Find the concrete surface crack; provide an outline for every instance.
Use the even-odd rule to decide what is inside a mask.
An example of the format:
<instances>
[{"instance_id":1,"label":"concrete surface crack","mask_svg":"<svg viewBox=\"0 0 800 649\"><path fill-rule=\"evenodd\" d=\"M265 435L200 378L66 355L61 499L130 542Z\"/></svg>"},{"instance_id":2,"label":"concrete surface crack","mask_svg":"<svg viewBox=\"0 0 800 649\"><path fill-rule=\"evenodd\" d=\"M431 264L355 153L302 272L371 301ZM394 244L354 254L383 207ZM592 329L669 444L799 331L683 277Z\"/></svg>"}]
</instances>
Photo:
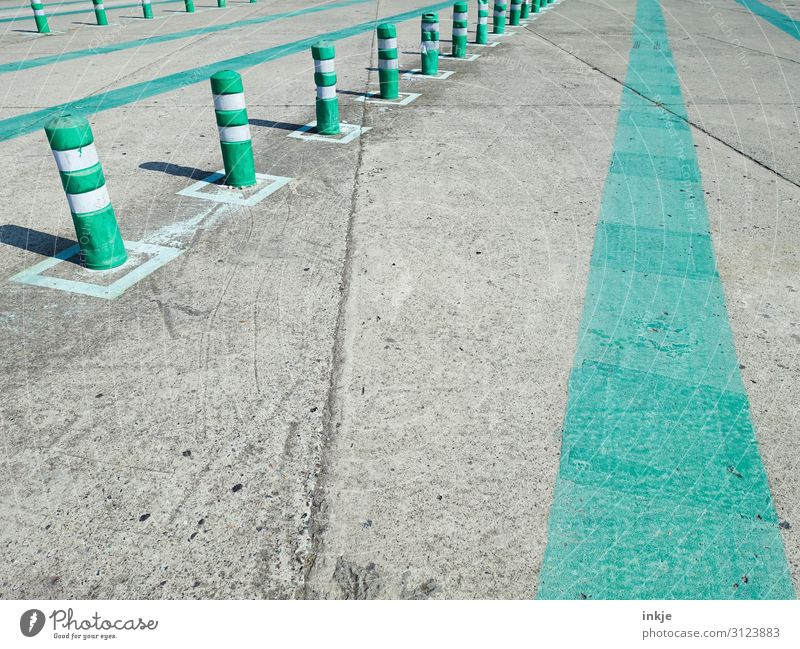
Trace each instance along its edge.
<instances>
[{"instance_id":1,"label":"concrete surface crack","mask_svg":"<svg viewBox=\"0 0 800 649\"><path fill-rule=\"evenodd\" d=\"M326 515L325 508L326 482L331 445L342 418L342 403L339 394L344 368L347 361L346 327L352 272L354 245L354 227L363 158L364 136L357 138L358 153L354 172L346 230L344 256L340 278L340 295L331 361L328 391L322 418L323 428L320 442L318 468L313 488L308 523L310 546L304 565L301 596L305 599L314 597L311 581L317 558L322 549ZM362 102L358 126L364 127L367 106L367 102ZM370 71L364 83L364 93L369 89ZM375 50L375 32L369 48ZM376 4L376 19L379 14L381 2Z\"/></svg>"},{"instance_id":2,"label":"concrete surface crack","mask_svg":"<svg viewBox=\"0 0 800 649\"><path fill-rule=\"evenodd\" d=\"M609 79L626 88L678 119L679 119L703 134L726 147L793 186L800 189L800 182L794 180L750 154L711 132L697 123L673 111L666 105L658 102L628 85L623 81L606 72L549 39L538 32L526 27L525 29L538 36L544 41Z\"/></svg>"}]
</instances>

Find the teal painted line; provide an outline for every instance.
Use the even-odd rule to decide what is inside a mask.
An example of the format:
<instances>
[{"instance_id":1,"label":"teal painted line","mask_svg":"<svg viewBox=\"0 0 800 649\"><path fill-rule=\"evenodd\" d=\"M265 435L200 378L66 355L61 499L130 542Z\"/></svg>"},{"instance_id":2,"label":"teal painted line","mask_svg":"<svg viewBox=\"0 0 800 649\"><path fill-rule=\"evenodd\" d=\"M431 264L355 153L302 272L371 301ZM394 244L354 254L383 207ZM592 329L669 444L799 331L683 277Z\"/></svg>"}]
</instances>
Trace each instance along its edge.
<instances>
[{"instance_id":1,"label":"teal painted line","mask_svg":"<svg viewBox=\"0 0 800 649\"><path fill-rule=\"evenodd\" d=\"M570 376L561 454L538 593L541 599L733 599L794 598L794 592L765 470L759 453L717 269L701 179L691 132L680 117L686 115L659 0L638 0L630 58L609 171L603 193L574 365ZM658 105L655 96L666 91L677 99L673 115Z\"/></svg>"},{"instance_id":2,"label":"teal painted line","mask_svg":"<svg viewBox=\"0 0 800 649\"><path fill-rule=\"evenodd\" d=\"M0 143L41 129L46 118L60 111L68 111L76 115L89 116L99 112L116 108L201 82L207 83L212 73L224 69L241 70L263 63L306 51L319 40L340 40L373 30L382 22L390 21L399 22L419 17L422 12L440 10L452 5L452 1L442 2L321 34L198 67L90 96L71 102L64 103L0 120Z\"/></svg>"},{"instance_id":3,"label":"teal painted line","mask_svg":"<svg viewBox=\"0 0 800 649\"><path fill-rule=\"evenodd\" d=\"M85 14L94 14L94 9L91 5L89 9L72 10L47 14L48 19L55 17ZM32 11L27 14L15 16L7 18L0 18L0 23L4 23L22 21L33 21ZM106 12L121 9L134 8L138 8L142 5L139 2L135 3L111 6L106 7ZM181 2L184 0L152 0L151 5L169 4ZM44 10L47 11L46 5Z\"/></svg>"},{"instance_id":4,"label":"teal painted line","mask_svg":"<svg viewBox=\"0 0 800 649\"><path fill-rule=\"evenodd\" d=\"M46 56L25 60L0 64L0 74L11 73L33 68L94 56L102 55L150 45L157 44L213 33L256 25L347 7L354 5L372 2L374 0L345 0L343 1L264 16L227 23L207 26L166 34L156 35L140 39Z\"/></svg>"},{"instance_id":5,"label":"teal painted line","mask_svg":"<svg viewBox=\"0 0 800 649\"><path fill-rule=\"evenodd\" d=\"M740 4L749 10L755 15L760 17L779 29L783 31L796 39L800 40L800 21L794 19L756 0L735 0Z\"/></svg>"}]
</instances>

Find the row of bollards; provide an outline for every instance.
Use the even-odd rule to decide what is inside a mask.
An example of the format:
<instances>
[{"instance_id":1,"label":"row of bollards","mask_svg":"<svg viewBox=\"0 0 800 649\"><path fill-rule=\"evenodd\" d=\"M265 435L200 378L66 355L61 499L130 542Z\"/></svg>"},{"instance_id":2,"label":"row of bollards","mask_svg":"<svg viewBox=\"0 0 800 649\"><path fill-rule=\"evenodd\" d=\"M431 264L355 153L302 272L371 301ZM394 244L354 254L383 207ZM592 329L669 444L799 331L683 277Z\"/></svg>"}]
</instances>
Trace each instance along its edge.
<instances>
[{"instance_id":1,"label":"row of bollards","mask_svg":"<svg viewBox=\"0 0 800 649\"><path fill-rule=\"evenodd\" d=\"M49 27L43 4L40 0L31 0L31 6L38 33L45 34L51 33ZM108 25L107 15L104 7L103 0L92 0L97 23L97 25L102 26ZM154 17L151 5L151 0L140 0L144 19L153 19ZM186 13L195 13L194 0L184 0L185 8ZM226 8L227 5L226 0L217 0L217 4L218 8ZM258 0L249 0L249 3L257 3Z\"/></svg>"},{"instance_id":2,"label":"row of bollards","mask_svg":"<svg viewBox=\"0 0 800 649\"><path fill-rule=\"evenodd\" d=\"M530 11L537 13L544 7L551 3L555 0L511 0L510 11L508 19L510 25L519 25L520 18L524 19L529 17ZM479 7L478 12L478 36L475 43L482 44L487 44L486 36L487 27L482 27L488 23L488 0L478 0ZM46 34L50 31L43 3L38 0L30 0L38 33ZM506 21L506 13L507 7L506 0L495 0L494 11L494 33L499 34L504 33ZM466 18L460 20L454 13L453 42L455 51L457 30L459 38L458 42L466 44ZM97 25L102 26L108 25L107 15L102 0L93 0ZM154 17L150 0L140 0L144 19L153 19ZM184 0L186 14L195 12L194 0ZM462 2L457 4L464 8L457 13L466 15L467 9L467 2ZM226 8L228 0L217 0L217 8ZM460 58L464 56L454 52L452 55ZM429 45L428 50L433 52L433 45ZM259 0L249 0L250 3L255 3ZM429 40L431 44L439 40ZM436 49L438 53L438 44Z\"/></svg>"},{"instance_id":3,"label":"row of bollards","mask_svg":"<svg viewBox=\"0 0 800 649\"><path fill-rule=\"evenodd\" d=\"M61 114L50 119L44 127L65 191L78 241L86 267L93 270L110 270L124 263L127 255L109 196L88 120L80 116ZM251 187L257 183L251 135L241 75L231 69L213 73L210 82L224 168L223 184L237 188ZM336 135L340 133L338 98L336 92L335 46L329 41L321 41L311 46L316 90L316 132L321 135ZM391 100L399 98L399 75L397 30L394 24L382 24L377 27L380 97ZM435 12L425 12L421 20L421 74L434 75L438 74L439 40L439 17ZM468 14L468 3L461 1L453 5L452 57L466 57ZM488 41L488 0L478 0L477 44ZM499 0L495 4L494 34L504 33L506 4ZM106 20L103 0L93 0L98 21ZM36 14L39 30L47 34L47 21L43 14ZM548 0L532 0L532 8L535 13ZM150 0L142 0L142 7L149 11ZM35 12L40 5L37 0L31 0ZM512 5L511 21L519 2ZM185 0L188 7L192 0Z\"/></svg>"}]
</instances>

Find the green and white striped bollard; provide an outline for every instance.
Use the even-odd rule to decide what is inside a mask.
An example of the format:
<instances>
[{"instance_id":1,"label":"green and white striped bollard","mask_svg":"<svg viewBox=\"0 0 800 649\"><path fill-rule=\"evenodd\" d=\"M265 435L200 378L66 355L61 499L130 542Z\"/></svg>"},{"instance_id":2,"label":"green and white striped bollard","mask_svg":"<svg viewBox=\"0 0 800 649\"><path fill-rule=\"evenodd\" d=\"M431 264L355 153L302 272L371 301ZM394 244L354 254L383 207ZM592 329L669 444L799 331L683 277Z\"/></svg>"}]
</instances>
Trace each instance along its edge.
<instances>
[{"instance_id":1,"label":"green and white striped bollard","mask_svg":"<svg viewBox=\"0 0 800 649\"><path fill-rule=\"evenodd\" d=\"M378 26L377 32L378 40L378 57L380 96L383 99L397 99L399 95L399 73L396 26L392 24L385 23Z\"/></svg>"},{"instance_id":2,"label":"green and white striped bollard","mask_svg":"<svg viewBox=\"0 0 800 649\"><path fill-rule=\"evenodd\" d=\"M48 22L44 9L44 5L37 0L31 0L31 6L34 16L34 18L38 33L45 34L50 33L50 30Z\"/></svg>"},{"instance_id":3,"label":"green and white striped bollard","mask_svg":"<svg viewBox=\"0 0 800 649\"><path fill-rule=\"evenodd\" d=\"M108 22L103 2L103 0L93 0L95 14L98 26L103 26L108 25Z\"/></svg>"},{"instance_id":4,"label":"green and white striped bollard","mask_svg":"<svg viewBox=\"0 0 800 649\"><path fill-rule=\"evenodd\" d=\"M429 12L422 15L421 32L421 44L420 48L421 56L421 71L423 75L434 76L438 74L439 42L439 21L438 14L434 12Z\"/></svg>"},{"instance_id":5,"label":"green and white striped bollard","mask_svg":"<svg viewBox=\"0 0 800 649\"><path fill-rule=\"evenodd\" d=\"M495 0L493 17L494 21L493 26L493 34L501 34L505 33L506 13L506 4L500 0Z\"/></svg>"},{"instance_id":6,"label":"green and white striped bollard","mask_svg":"<svg viewBox=\"0 0 800 649\"><path fill-rule=\"evenodd\" d=\"M316 87L316 110L317 124L316 129L319 134L326 135L335 135L340 133L338 101L336 90L337 77L335 70L335 49L333 43L329 41L321 41L312 46L312 56L314 60L315 71L314 76Z\"/></svg>"},{"instance_id":7,"label":"green and white striped bollard","mask_svg":"<svg viewBox=\"0 0 800 649\"><path fill-rule=\"evenodd\" d=\"M195 9L193 0L184 0L185 4L185 10L187 13L191 13L195 12Z\"/></svg>"},{"instance_id":8,"label":"green and white striped bollard","mask_svg":"<svg viewBox=\"0 0 800 649\"><path fill-rule=\"evenodd\" d=\"M249 125L241 76L236 71L224 70L212 75L210 79L215 109L215 115L218 128L225 173L223 180L224 184L238 188L256 185L255 167Z\"/></svg>"},{"instance_id":9,"label":"green and white striped bollard","mask_svg":"<svg viewBox=\"0 0 800 649\"><path fill-rule=\"evenodd\" d=\"M466 58L468 27L468 3L462 1L454 4L453 11L452 48L451 53L454 58Z\"/></svg>"},{"instance_id":10,"label":"green and white striped bollard","mask_svg":"<svg viewBox=\"0 0 800 649\"><path fill-rule=\"evenodd\" d=\"M520 21L521 9L521 4L520 0L511 0L510 10L509 15L509 24L512 26L518 26Z\"/></svg>"},{"instance_id":11,"label":"green and white striped bollard","mask_svg":"<svg viewBox=\"0 0 800 649\"><path fill-rule=\"evenodd\" d=\"M489 44L488 31L488 21L489 9L488 0L478 0L478 19L476 27L476 44Z\"/></svg>"},{"instance_id":12,"label":"green and white striped bollard","mask_svg":"<svg viewBox=\"0 0 800 649\"><path fill-rule=\"evenodd\" d=\"M521 19L525 19L529 18L530 12L530 6L529 2L531 2L534 0L522 0L521 15Z\"/></svg>"},{"instance_id":13,"label":"green and white striped bollard","mask_svg":"<svg viewBox=\"0 0 800 649\"><path fill-rule=\"evenodd\" d=\"M104 270L116 267L124 263L127 256L105 183L104 175L98 158L90 125L85 118L68 114L63 114L52 118L43 126L56 162L72 216L77 238L86 267L93 270Z\"/></svg>"},{"instance_id":14,"label":"green and white striped bollard","mask_svg":"<svg viewBox=\"0 0 800 649\"><path fill-rule=\"evenodd\" d=\"M141 0L141 2L143 13L143 17L146 19L153 19L153 14L151 4L151 0Z\"/></svg>"},{"instance_id":15,"label":"green and white striped bollard","mask_svg":"<svg viewBox=\"0 0 800 649\"><path fill-rule=\"evenodd\" d=\"M226 0L217 0L218 9L219 8L226 8L227 3Z\"/></svg>"}]
</instances>

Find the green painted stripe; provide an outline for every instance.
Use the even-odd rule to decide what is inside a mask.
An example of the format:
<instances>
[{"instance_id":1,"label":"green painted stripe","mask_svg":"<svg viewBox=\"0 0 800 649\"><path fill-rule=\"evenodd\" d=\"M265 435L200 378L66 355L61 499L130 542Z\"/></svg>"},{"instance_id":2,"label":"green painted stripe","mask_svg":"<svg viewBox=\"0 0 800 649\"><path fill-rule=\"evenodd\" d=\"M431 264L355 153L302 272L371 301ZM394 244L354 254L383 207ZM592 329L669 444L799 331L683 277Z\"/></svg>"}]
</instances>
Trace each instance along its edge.
<instances>
[{"instance_id":1,"label":"green painted stripe","mask_svg":"<svg viewBox=\"0 0 800 649\"><path fill-rule=\"evenodd\" d=\"M245 109L224 111L218 110L215 111L217 125L222 127L233 126L240 126L247 125L248 123L247 109Z\"/></svg>"},{"instance_id":2,"label":"green painted stripe","mask_svg":"<svg viewBox=\"0 0 800 649\"><path fill-rule=\"evenodd\" d=\"M796 39L800 40L800 21L794 19L756 0L735 0L740 4L755 14Z\"/></svg>"},{"instance_id":3,"label":"green painted stripe","mask_svg":"<svg viewBox=\"0 0 800 649\"><path fill-rule=\"evenodd\" d=\"M47 118L58 112L68 111L74 114L86 116L123 106L200 82L205 82L213 73L223 69L241 70L266 62L280 59L293 54L304 52L321 39L340 40L374 30L379 23L388 20L400 22L419 17L420 12L429 9L439 9L449 6L451 2L441 2L436 4L344 28L321 35L317 35L172 74L90 96L71 102L64 103L0 120L0 141L6 141L38 130Z\"/></svg>"},{"instance_id":4,"label":"green painted stripe","mask_svg":"<svg viewBox=\"0 0 800 649\"><path fill-rule=\"evenodd\" d=\"M758 449L716 265L702 185L691 133L682 120L625 86L611 163L604 189L575 361L570 377L561 455L538 594L540 598L647 599L794 598L794 592L765 471ZM678 89L664 18L657 0L639 0L626 82L652 98L665 88ZM678 90L674 111L685 118L686 110Z\"/></svg>"},{"instance_id":5,"label":"green painted stripe","mask_svg":"<svg viewBox=\"0 0 800 649\"><path fill-rule=\"evenodd\" d=\"M50 17L77 15L90 13L94 13L94 6L88 9L74 10L54 13L47 16ZM15 22L25 20L29 20L31 16L25 15L21 15L7 18L0 18L0 23ZM136 7L137 8L141 6L140 2L137 3L112 6L106 8L108 11L120 9L124 9ZM169 4L179 2L183 2L183 0L153 0L152 5L165 4Z\"/></svg>"},{"instance_id":6,"label":"green painted stripe","mask_svg":"<svg viewBox=\"0 0 800 649\"><path fill-rule=\"evenodd\" d=\"M79 171L67 172L59 172L65 192L71 194L80 194L97 189L105 184L104 176L101 165L98 161L95 165Z\"/></svg>"},{"instance_id":7,"label":"green painted stripe","mask_svg":"<svg viewBox=\"0 0 800 649\"><path fill-rule=\"evenodd\" d=\"M276 21L372 2L374 0L343 0L338 2L232 22L191 29L167 34L156 35L140 39L91 48L7 63L0 65L0 74L17 72L23 70L70 61L76 59L101 55L157 44L203 35L256 25L270 23Z\"/></svg>"}]
</instances>

